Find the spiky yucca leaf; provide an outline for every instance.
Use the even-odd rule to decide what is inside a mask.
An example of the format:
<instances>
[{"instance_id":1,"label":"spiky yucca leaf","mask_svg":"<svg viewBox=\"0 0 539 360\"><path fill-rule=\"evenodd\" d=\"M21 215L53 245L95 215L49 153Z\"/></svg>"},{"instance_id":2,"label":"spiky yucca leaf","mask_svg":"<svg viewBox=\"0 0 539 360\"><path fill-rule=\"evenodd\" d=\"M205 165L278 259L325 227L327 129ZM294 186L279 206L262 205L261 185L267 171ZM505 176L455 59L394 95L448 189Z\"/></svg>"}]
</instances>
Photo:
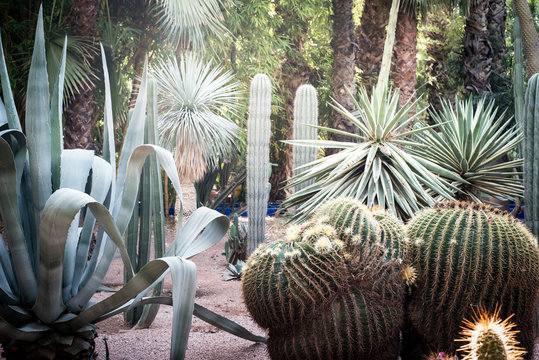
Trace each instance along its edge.
<instances>
[{"instance_id":1,"label":"spiky yucca leaf","mask_svg":"<svg viewBox=\"0 0 539 360\"><path fill-rule=\"evenodd\" d=\"M299 222L305 220L315 210L326 201L342 196L354 197L369 206L378 205L389 209L398 217L410 217L421 207L433 204L435 196L440 195L446 198L452 198L449 184L436 176L429 169L435 168L447 175L452 175L428 161L422 161L407 151L408 147L421 145L416 142L409 140L407 136L425 131L428 127L408 131L404 131L407 124L417 118L425 109L408 118L408 114L415 103L399 108L398 93L378 86L370 98L364 88L360 89L358 98L353 100L357 111L350 112L338 104L334 107L353 123L357 129L358 135L330 128L317 127L334 133L343 134L358 140L358 142L346 142L315 140L303 141L288 141L292 144L314 147L341 148L340 152L309 163L310 169L294 177L289 187L314 179L314 183L289 197L284 203L287 208L298 207L293 219Z\"/></svg>"},{"instance_id":2,"label":"spiky yucca leaf","mask_svg":"<svg viewBox=\"0 0 539 360\"><path fill-rule=\"evenodd\" d=\"M514 199L523 196L523 183L517 176L522 174L521 170L523 163L523 159L516 159L511 161L499 162L500 159L511 151L522 141L523 135L518 125L510 126L511 122L504 120L503 114L498 116L493 101L487 103L482 99L474 106L471 98L467 100L456 100L455 107L447 101L442 101L442 109L439 113L433 112L432 117L437 126L437 130L430 130L423 134L424 146L415 148L411 151L422 161L429 161L444 169L452 174L453 185L461 191L455 195L459 199L480 202L480 192L504 200ZM437 172L442 176L448 176L441 172Z\"/></svg>"},{"instance_id":3,"label":"spiky yucca leaf","mask_svg":"<svg viewBox=\"0 0 539 360\"><path fill-rule=\"evenodd\" d=\"M227 157L234 149L239 129L229 116L237 110L238 83L233 80L233 75L229 72L223 72L222 67L214 67L209 63L204 63L200 58L193 54L188 54L178 62L175 58L162 62L154 73L159 89L159 101L161 112L159 119L159 130L165 146L176 149L176 163L182 178L187 178L195 181L201 179L207 168L215 166L219 156Z\"/></svg>"}]
</instances>

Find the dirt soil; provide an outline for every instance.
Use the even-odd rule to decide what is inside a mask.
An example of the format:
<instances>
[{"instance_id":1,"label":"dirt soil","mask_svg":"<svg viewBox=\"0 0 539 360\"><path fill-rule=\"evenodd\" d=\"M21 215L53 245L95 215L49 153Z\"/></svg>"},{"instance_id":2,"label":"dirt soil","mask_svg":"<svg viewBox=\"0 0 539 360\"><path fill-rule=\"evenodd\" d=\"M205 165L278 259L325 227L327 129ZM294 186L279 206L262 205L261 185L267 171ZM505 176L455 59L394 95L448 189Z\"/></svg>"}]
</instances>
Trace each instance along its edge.
<instances>
[{"instance_id":1,"label":"dirt soil","mask_svg":"<svg viewBox=\"0 0 539 360\"><path fill-rule=\"evenodd\" d=\"M124 360L168 359L170 350L172 307L161 305L158 315L149 329L131 329L124 326L123 315L116 315L98 324L98 336L96 343L97 359L106 359L105 342L108 346L109 358L113 360ZM196 303L205 307L238 323L258 335L264 336L264 330L257 326L251 318L243 302L240 281L225 281L226 276L224 274L226 263L223 253L226 236L216 245L191 259L197 265L197 284ZM269 359L265 345L243 340L216 328L194 316L185 359L202 360L207 359L216 360ZM111 266L103 284L116 289L123 285L123 267L118 257ZM282 238L284 233L284 219L267 217L267 227L268 239ZM174 236L174 224L171 217L167 221L167 245L171 242ZM170 277L166 277L164 289L164 295L171 295L172 290ZM94 300L101 300L110 294L99 293L94 296Z\"/></svg>"}]
</instances>

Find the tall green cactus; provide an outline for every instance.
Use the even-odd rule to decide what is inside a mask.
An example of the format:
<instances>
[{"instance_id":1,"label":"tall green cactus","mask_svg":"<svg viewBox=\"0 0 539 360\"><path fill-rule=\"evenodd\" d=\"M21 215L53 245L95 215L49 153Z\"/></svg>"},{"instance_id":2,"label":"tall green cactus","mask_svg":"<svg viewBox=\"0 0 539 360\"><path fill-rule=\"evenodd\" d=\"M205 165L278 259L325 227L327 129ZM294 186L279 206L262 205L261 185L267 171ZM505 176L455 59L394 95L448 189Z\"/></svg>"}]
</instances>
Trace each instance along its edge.
<instances>
[{"instance_id":1,"label":"tall green cactus","mask_svg":"<svg viewBox=\"0 0 539 360\"><path fill-rule=\"evenodd\" d=\"M293 128L294 140L317 140L317 129L312 125L318 125L318 105L316 89L312 85L306 84L297 88L294 104L294 124ZM294 176L296 176L308 168L297 169L298 168L316 160L317 152L317 148L293 145L293 156ZM294 187L294 191L298 192L302 189L313 183L314 179L299 184Z\"/></svg>"},{"instance_id":2,"label":"tall green cactus","mask_svg":"<svg viewBox=\"0 0 539 360\"><path fill-rule=\"evenodd\" d=\"M526 91L524 109L524 121L523 125L524 133L524 183L525 189L524 200L526 208L525 212L526 224L533 234L537 237L539 234L539 184L536 182L539 177L539 158L535 154L539 154L539 74L535 74L528 80L528 86Z\"/></svg>"},{"instance_id":3,"label":"tall green cactus","mask_svg":"<svg viewBox=\"0 0 539 360\"><path fill-rule=\"evenodd\" d=\"M520 223L508 214L483 204L460 202L450 202L418 213L407 225L407 235L410 239L406 262L415 268L418 276L408 304L409 319L414 327L425 339L431 348L453 351L455 347L453 339L457 337L462 320L471 315L470 305L482 305L489 311L493 311L498 303L501 307L501 316L506 317L514 313L514 320L521 331L519 340L530 352L533 347L535 327L535 308L539 295L539 250L532 234Z\"/></svg>"},{"instance_id":4,"label":"tall green cactus","mask_svg":"<svg viewBox=\"0 0 539 360\"><path fill-rule=\"evenodd\" d=\"M514 53L513 80L514 108L516 123L523 127L524 107L524 95L525 91L524 78L523 57L522 40L519 21L518 18L515 18L513 30Z\"/></svg>"},{"instance_id":5,"label":"tall green cactus","mask_svg":"<svg viewBox=\"0 0 539 360\"><path fill-rule=\"evenodd\" d=\"M271 84L269 78L263 74L257 74L253 79L251 84L249 106L247 149L247 194L248 216L248 235L247 254L252 253L256 249L258 245L264 241L265 231L265 219L269 194L269 143L271 127L270 125L271 103Z\"/></svg>"},{"instance_id":6,"label":"tall green cactus","mask_svg":"<svg viewBox=\"0 0 539 360\"><path fill-rule=\"evenodd\" d=\"M377 245L365 247L353 257L346 256L345 244L338 237L329 237L322 233L308 242L296 241L275 243L260 247L250 258L244 271L243 290L245 302L255 321L269 331L267 344L271 359L349 359L353 358L380 359L382 353L392 352L395 359L396 347L391 347L398 338L398 333L403 320L403 304L404 284L401 277L402 264L395 261L387 261L384 248Z\"/></svg>"}]
</instances>

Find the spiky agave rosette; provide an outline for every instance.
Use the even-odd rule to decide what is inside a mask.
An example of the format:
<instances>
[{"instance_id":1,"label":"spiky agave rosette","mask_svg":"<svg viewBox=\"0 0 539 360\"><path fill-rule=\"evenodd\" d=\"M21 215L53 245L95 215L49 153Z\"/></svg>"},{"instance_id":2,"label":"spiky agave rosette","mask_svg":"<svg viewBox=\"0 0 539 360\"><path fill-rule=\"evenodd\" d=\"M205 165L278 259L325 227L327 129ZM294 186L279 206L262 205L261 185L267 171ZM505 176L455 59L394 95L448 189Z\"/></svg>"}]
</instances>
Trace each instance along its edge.
<instances>
[{"instance_id":1,"label":"spiky agave rosette","mask_svg":"<svg viewBox=\"0 0 539 360\"><path fill-rule=\"evenodd\" d=\"M514 313L514 320L521 330L519 340L528 350L533 348L535 325L535 310L539 293L539 251L534 237L524 226L508 214L484 204L461 202L449 202L418 213L407 225L407 235L410 239L406 262L417 270L417 280L407 305L410 320L414 327L425 339L430 347L452 351L457 347L453 341L457 336L463 319L472 315L469 304L481 304L493 312L497 303L502 307L501 316L506 317Z\"/></svg>"},{"instance_id":2,"label":"spiky agave rosette","mask_svg":"<svg viewBox=\"0 0 539 360\"><path fill-rule=\"evenodd\" d=\"M464 320L461 334L462 338L455 340L466 343L457 350L464 353L463 360L489 359L498 360L523 360L523 355L527 353L523 348L516 346L520 343L516 340L516 336L519 331L514 329L517 325L509 321L513 315L503 320L499 317L500 307L497 307L491 316L485 308L480 307L478 311L473 313L472 320Z\"/></svg>"},{"instance_id":3,"label":"spiky agave rosette","mask_svg":"<svg viewBox=\"0 0 539 360\"><path fill-rule=\"evenodd\" d=\"M403 305L404 283L402 279L402 263L388 259L386 249L379 245L365 242L363 246L351 245L339 237L335 228L327 224L319 224L308 228L295 227L288 234L288 240L261 246L251 256L244 271L243 290L246 305L256 322L261 326L268 329L268 349L272 359L326 359L373 358L383 352L397 351L389 345L394 339L398 339L398 332L403 320ZM349 240L361 244L361 239L351 236Z\"/></svg>"}]
</instances>

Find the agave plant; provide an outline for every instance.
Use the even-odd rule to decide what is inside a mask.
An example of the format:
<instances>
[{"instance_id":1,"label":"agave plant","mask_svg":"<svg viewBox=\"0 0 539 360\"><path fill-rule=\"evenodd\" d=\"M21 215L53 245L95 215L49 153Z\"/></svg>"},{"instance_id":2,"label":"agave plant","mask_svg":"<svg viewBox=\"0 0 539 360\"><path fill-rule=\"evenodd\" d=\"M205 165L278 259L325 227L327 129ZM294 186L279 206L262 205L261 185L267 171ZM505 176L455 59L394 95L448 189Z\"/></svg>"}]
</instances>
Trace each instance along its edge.
<instances>
[{"instance_id":1,"label":"agave plant","mask_svg":"<svg viewBox=\"0 0 539 360\"><path fill-rule=\"evenodd\" d=\"M190 53L181 58L179 65L175 58L171 59L160 64L154 74L160 90L159 99L161 113L159 119L159 127L162 140L165 146L176 149L176 163L182 179L200 180L207 170L217 166L219 157L226 158L235 149L239 128L230 118L228 114L236 112L238 105L236 99L238 94L237 83L233 81L233 75L229 72L223 72L222 67L214 67L209 63L204 63L197 55Z\"/></svg>"},{"instance_id":2,"label":"agave plant","mask_svg":"<svg viewBox=\"0 0 539 360\"><path fill-rule=\"evenodd\" d=\"M523 159L517 159L509 161L504 159L523 140L523 135L518 125L504 119L504 114L498 115L493 101L486 103L484 99L479 100L475 107L471 98L467 100L455 100L454 107L449 101L442 101L442 111L431 113L436 126L436 132L432 129L422 134L424 146L418 147L411 151L420 158L433 163L444 169L446 173L438 172L442 176L447 176L447 171L452 175L453 185L460 190L456 195L458 199L479 202L481 193L495 197L502 200L509 200L522 197L524 189L522 180L517 177L522 174Z\"/></svg>"},{"instance_id":3,"label":"agave plant","mask_svg":"<svg viewBox=\"0 0 539 360\"><path fill-rule=\"evenodd\" d=\"M451 175L435 164L420 159L406 150L419 144L407 138L411 135L425 131L430 127L423 127L409 131L404 130L407 124L415 120L425 109L420 110L414 115L408 118L408 113L415 103L409 103L400 109L398 92L393 92L383 85L376 87L370 99L365 89L361 88L357 99L353 99L357 111L351 112L338 104L333 106L355 125L358 133L350 133L332 128L318 127L327 131L348 136L358 142L323 141L325 140L289 141L295 145L343 149L342 151L307 164L308 170L292 178L291 186L314 179L314 183L289 197L283 204L288 208L298 206L292 220L303 221L315 210L326 201L342 196L352 197L360 200L368 206L379 205L390 210L399 217L411 217L420 207L434 204L434 197L439 195L449 199L453 198L450 184L433 174L429 169L436 169L450 177Z\"/></svg>"},{"instance_id":4,"label":"agave plant","mask_svg":"<svg viewBox=\"0 0 539 360\"><path fill-rule=\"evenodd\" d=\"M49 94L45 56L42 13L40 9L28 86L26 110L26 135L22 132L9 84L9 79L0 42L0 72L6 112L0 118L0 216L4 229L0 234L0 339L4 351L3 356L8 359L53 358L93 358L95 323L117 313L142 304L157 303L173 304L173 321L171 358L184 358L191 320L193 313L216 325L251 336L235 324L195 304L196 267L188 258L216 243L227 232L228 219L213 210L199 208L176 234L175 240L163 258L151 261L136 274L127 285L106 299L96 304L89 302L104 278L117 248L128 272L133 272L122 238L135 205L141 170L147 156L153 153L170 178L177 192L181 190L172 155L159 146L142 144L146 108L146 69L143 76L138 98L124 142L118 169L116 169L107 69L104 63L106 93L104 158L96 157L91 150L62 150L62 99L66 52L64 43L62 61L51 100ZM172 297L142 298L145 294L168 273L172 273L174 286ZM96 220L100 227L94 249L89 251Z\"/></svg>"}]
</instances>

